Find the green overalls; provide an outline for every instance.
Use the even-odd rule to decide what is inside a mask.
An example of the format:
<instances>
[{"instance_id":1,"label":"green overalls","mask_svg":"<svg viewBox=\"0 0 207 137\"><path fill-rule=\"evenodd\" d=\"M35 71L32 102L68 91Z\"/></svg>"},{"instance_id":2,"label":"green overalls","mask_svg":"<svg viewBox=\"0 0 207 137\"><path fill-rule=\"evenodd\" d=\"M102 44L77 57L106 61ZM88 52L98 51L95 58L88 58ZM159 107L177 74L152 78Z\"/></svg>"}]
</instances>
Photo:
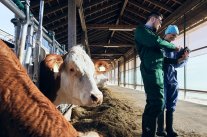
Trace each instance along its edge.
<instances>
[{"instance_id":1,"label":"green overalls","mask_svg":"<svg viewBox=\"0 0 207 137\"><path fill-rule=\"evenodd\" d=\"M160 38L157 34L147 27L145 26L139 26L136 28L135 35L135 40L137 51L141 60L140 68L143 80L145 92L146 94L146 104L142 119L142 128L143 132L142 137L153 137L155 136L156 124L156 120L159 114L163 111L164 107L164 83L163 66L164 58L163 54L161 50L162 48L166 48L174 50L176 48L174 44L168 42Z\"/></svg>"}]
</instances>

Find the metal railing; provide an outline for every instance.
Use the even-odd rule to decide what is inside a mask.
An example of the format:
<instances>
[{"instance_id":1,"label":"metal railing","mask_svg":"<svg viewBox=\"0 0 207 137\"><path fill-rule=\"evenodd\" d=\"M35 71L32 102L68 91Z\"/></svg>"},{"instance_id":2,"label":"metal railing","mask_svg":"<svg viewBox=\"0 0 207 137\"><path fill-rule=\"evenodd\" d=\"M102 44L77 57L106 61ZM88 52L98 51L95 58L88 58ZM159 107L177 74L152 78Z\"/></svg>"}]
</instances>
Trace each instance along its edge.
<instances>
[{"instance_id":1,"label":"metal railing","mask_svg":"<svg viewBox=\"0 0 207 137\"><path fill-rule=\"evenodd\" d=\"M1 29L0 30L0 38L4 40L13 44L14 44L15 40L14 36L8 33Z\"/></svg>"}]
</instances>

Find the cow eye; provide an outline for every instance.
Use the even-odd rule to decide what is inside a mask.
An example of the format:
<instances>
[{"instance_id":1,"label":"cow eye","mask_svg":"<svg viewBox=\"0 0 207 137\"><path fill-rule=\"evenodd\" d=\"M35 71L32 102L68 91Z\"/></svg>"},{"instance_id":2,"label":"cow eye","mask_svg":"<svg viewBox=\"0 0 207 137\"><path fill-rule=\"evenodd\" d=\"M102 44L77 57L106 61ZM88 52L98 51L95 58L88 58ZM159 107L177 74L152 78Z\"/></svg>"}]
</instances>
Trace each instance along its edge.
<instances>
[{"instance_id":1,"label":"cow eye","mask_svg":"<svg viewBox=\"0 0 207 137\"><path fill-rule=\"evenodd\" d=\"M70 72L74 72L74 69L72 68L70 68Z\"/></svg>"}]
</instances>

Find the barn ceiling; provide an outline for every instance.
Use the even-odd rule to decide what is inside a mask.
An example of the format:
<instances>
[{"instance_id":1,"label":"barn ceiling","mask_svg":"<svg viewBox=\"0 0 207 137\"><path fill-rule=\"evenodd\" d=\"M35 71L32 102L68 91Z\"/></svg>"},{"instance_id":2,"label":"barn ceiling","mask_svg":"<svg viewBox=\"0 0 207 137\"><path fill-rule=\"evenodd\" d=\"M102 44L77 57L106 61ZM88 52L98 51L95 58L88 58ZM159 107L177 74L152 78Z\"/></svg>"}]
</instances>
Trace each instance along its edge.
<instances>
[{"instance_id":1,"label":"barn ceiling","mask_svg":"<svg viewBox=\"0 0 207 137\"><path fill-rule=\"evenodd\" d=\"M178 25L180 30L183 31L184 26L189 29L207 20L207 0L76 0L77 6L77 43L80 44L81 42L83 31L86 36L90 52L92 59L109 59L111 60L120 58L122 56L131 49L134 48L134 34L132 30L138 25L145 23L146 17L152 10L161 12L164 16L164 21L162 27L159 32L161 34L166 26L173 23ZM59 43L67 45L68 41L68 31L67 27L68 21L67 17L68 11L68 0L45 0L44 17L43 26L48 30L55 31L55 38ZM38 20L39 8L39 0L31 0L31 11Z\"/></svg>"}]
</instances>

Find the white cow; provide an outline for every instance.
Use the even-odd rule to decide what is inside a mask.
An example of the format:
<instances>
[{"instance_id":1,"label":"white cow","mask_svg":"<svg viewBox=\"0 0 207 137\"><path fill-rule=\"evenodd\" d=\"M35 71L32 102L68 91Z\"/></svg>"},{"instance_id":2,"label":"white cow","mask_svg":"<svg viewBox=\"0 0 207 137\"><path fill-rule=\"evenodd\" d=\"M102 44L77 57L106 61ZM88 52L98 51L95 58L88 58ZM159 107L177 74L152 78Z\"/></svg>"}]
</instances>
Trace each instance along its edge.
<instances>
[{"instance_id":1,"label":"white cow","mask_svg":"<svg viewBox=\"0 0 207 137\"><path fill-rule=\"evenodd\" d=\"M95 68L93 62L83 49L82 47L78 46L73 46L70 50L66 55L62 56L54 54L49 54L51 55L46 56L45 60L41 63L40 74L40 89L55 105L64 104L71 104L85 106L96 106L101 104L103 100L103 96L102 92L98 88L94 78Z\"/></svg>"},{"instance_id":2,"label":"white cow","mask_svg":"<svg viewBox=\"0 0 207 137\"><path fill-rule=\"evenodd\" d=\"M102 88L106 86L107 84L108 78L103 74L98 74L94 76L96 83L99 88Z\"/></svg>"}]
</instances>

